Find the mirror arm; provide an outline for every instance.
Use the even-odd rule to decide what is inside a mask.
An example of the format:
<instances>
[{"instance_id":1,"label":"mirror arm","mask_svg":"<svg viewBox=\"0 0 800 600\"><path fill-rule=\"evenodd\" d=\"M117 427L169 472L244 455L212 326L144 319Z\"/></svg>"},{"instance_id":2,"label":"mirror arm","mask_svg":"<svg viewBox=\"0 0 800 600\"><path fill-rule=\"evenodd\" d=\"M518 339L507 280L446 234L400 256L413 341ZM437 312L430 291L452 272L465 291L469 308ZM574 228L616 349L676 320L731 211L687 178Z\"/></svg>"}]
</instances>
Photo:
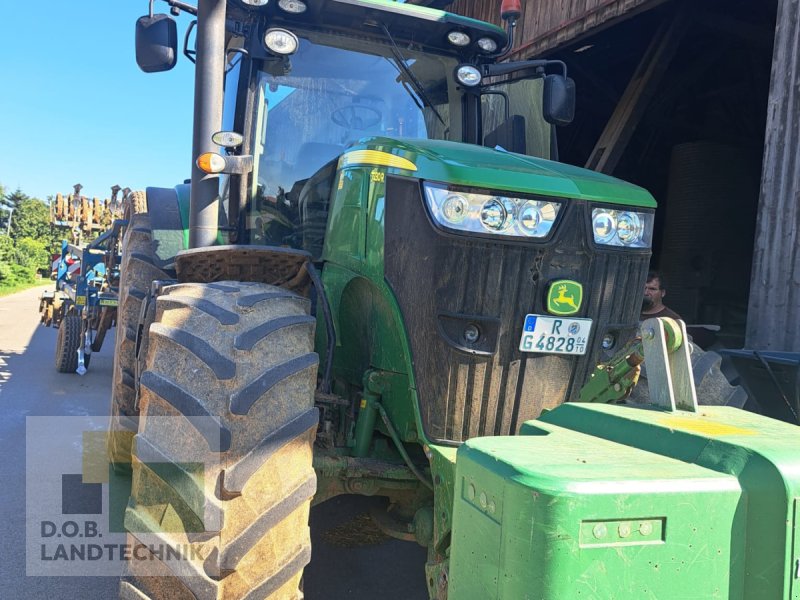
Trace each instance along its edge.
<instances>
[{"instance_id":1,"label":"mirror arm","mask_svg":"<svg viewBox=\"0 0 800 600\"><path fill-rule=\"evenodd\" d=\"M179 0L163 0L172 8L181 10L185 12L194 16L197 16L197 8L191 5L185 3ZM150 0L151 12L152 13L153 0Z\"/></svg>"},{"instance_id":2,"label":"mirror arm","mask_svg":"<svg viewBox=\"0 0 800 600\"><path fill-rule=\"evenodd\" d=\"M194 64L196 64L196 50L189 50L189 44L190 36L197 23L196 19L192 21L187 29L184 39L184 43L183 52L184 56Z\"/></svg>"},{"instance_id":3,"label":"mirror arm","mask_svg":"<svg viewBox=\"0 0 800 600\"><path fill-rule=\"evenodd\" d=\"M539 68L545 68L550 61L544 60L528 60L524 61L516 61L504 63L499 63L482 65L480 68L484 77L490 77L508 74L524 69Z\"/></svg>"},{"instance_id":4,"label":"mirror arm","mask_svg":"<svg viewBox=\"0 0 800 600\"><path fill-rule=\"evenodd\" d=\"M566 63L560 60L549 60L545 62L547 62L548 66L551 65L556 65L560 67L562 71L563 78L567 78L568 74L567 73L567 67Z\"/></svg>"},{"instance_id":5,"label":"mirror arm","mask_svg":"<svg viewBox=\"0 0 800 600\"><path fill-rule=\"evenodd\" d=\"M538 69L545 69L550 66L559 66L565 79L567 76L567 68L565 63L560 60L550 60L539 59L533 60L516 61L503 63L486 64L479 67L484 77L491 77L509 74L520 70L537 68Z\"/></svg>"}]
</instances>

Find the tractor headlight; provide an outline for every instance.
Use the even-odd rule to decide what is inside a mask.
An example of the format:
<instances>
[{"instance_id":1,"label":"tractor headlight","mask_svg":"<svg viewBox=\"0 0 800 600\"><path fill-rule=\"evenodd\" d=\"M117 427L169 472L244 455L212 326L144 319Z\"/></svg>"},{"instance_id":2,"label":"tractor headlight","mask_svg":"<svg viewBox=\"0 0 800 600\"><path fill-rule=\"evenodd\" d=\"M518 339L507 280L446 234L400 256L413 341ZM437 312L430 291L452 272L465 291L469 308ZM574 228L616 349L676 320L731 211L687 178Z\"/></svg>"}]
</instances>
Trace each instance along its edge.
<instances>
[{"instance_id":1,"label":"tractor headlight","mask_svg":"<svg viewBox=\"0 0 800 600\"><path fill-rule=\"evenodd\" d=\"M622 210L616 210L604 208L595 208L592 212L592 229L594 237L594 241L598 244L623 247L640 248L648 248L652 246L653 223L653 214Z\"/></svg>"},{"instance_id":2,"label":"tractor headlight","mask_svg":"<svg viewBox=\"0 0 800 600\"><path fill-rule=\"evenodd\" d=\"M303 1L299 0L279 0L278 5L281 9L289 13L294 14L301 14L307 10L307 6Z\"/></svg>"},{"instance_id":3,"label":"tractor headlight","mask_svg":"<svg viewBox=\"0 0 800 600\"><path fill-rule=\"evenodd\" d=\"M264 38L264 44L268 50L277 55L282 56L290 55L296 52L299 45L299 41L296 35L287 30L279 28L273 28L266 31Z\"/></svg>"},{"instance_id":4,"label":"tractor headlight","mask_svg":"<svg viewBox=\"0 0 800 600\"><path fill-rule=\"evenodd\" d=\"M452 194L447 197L442 204L441 209L442 214L446 222L454 225L462 222L467 215L467 212L469 207L467 199L463 196L458 194Z\"/></svg>"},{"instance_id":5,"label":"tractor headlight","mask_svg":"<svg viewBox=\"0 0 800 600\"><path fill-rule=\"evenodd\" d=\"M482 80L481 72L477 67L470 65L461 65L456 70L456 79L463 85L469 87L474 87L480 84Z\"/></svg>"},{"instance_id":6,"label":"tractor headlight","mask_svg":"<svg viewBox=\"0 0 800 600\"><path fill-rule=\"evenodd\" d=\"M515 216L515 204L510 199L499 197L492 197L483 204L480 213L480 220L483 226L490 232L500 232L505 230L512 226Z\"/></svg>"},{"instance_id":7,"label":"tractor headlight","mask_svg":"<svg viewBox=\"0 0 800 600\"><path fill-rule=\"evenodd\" d=\"M595 242L601 244L609 244L616 234L616 219L611 213L615 211L607 211L596 209L593 212L593 220L592 224Z\"/></svg>"},{"instance_id":8,"label":"tractor headlight","mask_svg":"<svg viewBox=\"0 0 800 600\"><path fill-rule=\"evenodd\" d=\"M462 47L469 45L471 41L469 35L463 32L454 30L448 33L447 39L452 45Z\"/></svg>"},{"instance_id":9,"label":"tractor headlight","mask_svg":"<svg viewBox=\"0 0 800 600\"><path fill-rule=\"evenodd\" d=\"M558 201L510 197L498 194L470 193L452 190L441 184L424 184L426 199L430 212L435 222L443 228L459 232L470 232L480 234L494 234L512 237L535 238L546 238L550 232L562 205Z\"/></svg>"},{"instance_id":10,"label":"tractor headlight","mask_svg":"<svg viewBox=\"0 0 800 600\"><path fill-rule=\"evenodd\" d=\"M477 39L477 44L482 51L488 53L493 53L497 51L498 47L497 43L494 39L487 37Z\"/></svg>"}]
</instances>

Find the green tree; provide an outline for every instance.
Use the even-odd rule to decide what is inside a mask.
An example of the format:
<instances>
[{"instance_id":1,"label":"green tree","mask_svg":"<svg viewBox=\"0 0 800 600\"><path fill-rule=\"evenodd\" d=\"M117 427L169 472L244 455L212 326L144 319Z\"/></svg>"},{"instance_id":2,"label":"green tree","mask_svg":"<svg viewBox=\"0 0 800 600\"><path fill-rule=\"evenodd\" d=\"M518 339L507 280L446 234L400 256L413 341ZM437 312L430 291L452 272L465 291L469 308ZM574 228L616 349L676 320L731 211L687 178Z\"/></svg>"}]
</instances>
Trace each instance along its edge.
<instances>
[{"instance_id":1,"label":"green tree","mask_svg":"<svg viewBox=\"0 0 800 600\"><path fill-rule=\"evenodd\" d=\"M51 230L49 208L48 204L38 199L29 197L19 189L10 194L5 194L5 188L0 184L0 219L2 219L2 230L0 230L0 288L35 283L36 271L41 269L49 273L51 246L55 247L55 237ZM12 212L10 230L11 236L5 236L8 225L8 219Z\"/></svg>"},{"instance_id":2,"label":"green tree","mask_svg":"<svg viewBox=\"0 0 800 600\"><path fill-rule=\"evenodd\" d=\"M11 238L4 235L0 235L0 264L7 264L16 261L16 248L14 242Z\"/></svg>"},{"instance_id":3,"label":"green tree","mask_svg":"<svg viewBox=\"0 0 800 600\"><path fill-rule=\"evenodd\" d=\"M7 233L9 230L9 220L13 221L12 222L11 228L13 228L13 223L17 216L16 211L20 204L20 203L30 199L19 187L13 192L0 196L4 210L3 217L3 227Z\"/></svg>"},{"instance_id":4,"label":"green tree","mask_svg":"<svg viewBox=\"0 0 800 600\"><path fill-rule=\"evenodd\" d=\"M6 200L5 187L0 183L0 227L1 229L0 234L4 234L7 230L7 222L11 213L9 209L14 206Z\"/></svg>"},{"instance_id":5,"label":"green tree","mask_svg":"<svg viewBox=\"0 0 800 600\"><path fill-rule=\"evenodd\" d=\"M22 202L31 198L23 193L21 189L17 188L14 192L3 196L6 202L16 209L19 205Z\"/></svg>"},{"instance_id":6,"label":"green tree","mask_svg":"<svg viewBox=\"0 0 800 600\"><path fill-rule=\"evenodd\" d=\"M49 272L50 264L50 255L45 240L26 237L16 240L16 263L24 267L31 268L35 270L43 269Z\"/></svg>"},{"instance_id":7,"label":"green tree","mask_svg":"<svg viewBox=\"0 0 800 600\"><path fill-rule=\"evenodd\" d=\"M38 198L27 198L19 199L13 215L11 226L11 237L17 241L25 238L29 238L42 241L49 250L53 246L54 241L50 223L50 214L49 207Z\"/></svg>"}]
</instances>

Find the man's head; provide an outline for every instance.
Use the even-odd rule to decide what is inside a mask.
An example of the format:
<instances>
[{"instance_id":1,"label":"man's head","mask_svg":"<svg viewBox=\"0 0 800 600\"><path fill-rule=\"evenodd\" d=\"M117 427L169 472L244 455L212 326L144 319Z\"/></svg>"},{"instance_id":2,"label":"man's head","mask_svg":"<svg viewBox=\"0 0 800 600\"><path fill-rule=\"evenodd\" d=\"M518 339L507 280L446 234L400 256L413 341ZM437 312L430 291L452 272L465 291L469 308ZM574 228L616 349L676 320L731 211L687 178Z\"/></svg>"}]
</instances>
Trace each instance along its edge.
<instances>
[{"instance_id":1,"label":"man's head","mask_svg":"<svg viewBox=\"0 0 800 600\"><path fill-rule=\"evenodd\" d=\"M666 293L663 276L657 271L649 271L644 290L644 294L642 304L642 310L649 311L653 311L660 310L663 306L663 299Z\"/></svg>"}]
</instances>

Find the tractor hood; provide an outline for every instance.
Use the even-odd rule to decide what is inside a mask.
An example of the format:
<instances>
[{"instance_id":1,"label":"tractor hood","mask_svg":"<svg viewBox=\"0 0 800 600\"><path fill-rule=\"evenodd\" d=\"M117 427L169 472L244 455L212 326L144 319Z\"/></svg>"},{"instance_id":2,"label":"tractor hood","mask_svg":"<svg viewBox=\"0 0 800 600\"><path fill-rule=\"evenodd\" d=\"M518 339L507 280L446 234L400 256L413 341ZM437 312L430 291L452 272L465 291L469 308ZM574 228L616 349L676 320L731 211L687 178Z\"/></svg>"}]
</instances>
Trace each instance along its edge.
<instances>
[{"instance_id":1,"label":"tractor hood","mask_svg":"<svg viewBox=\"0 0 800 600\"><path fill-rule=\"evenodd\" d=\"M442 183L493 190L503 190L649 208L654 208L656 203L651 194L642 188L600 173L552 161L469 144L435 140L403 139L380 137L369 137L361 140L348 149L341 159L340 166L358 164L388 167L389 172ZM394 155L398 160L393 160L386 155Z\"/></svg>"}]
</instances>

